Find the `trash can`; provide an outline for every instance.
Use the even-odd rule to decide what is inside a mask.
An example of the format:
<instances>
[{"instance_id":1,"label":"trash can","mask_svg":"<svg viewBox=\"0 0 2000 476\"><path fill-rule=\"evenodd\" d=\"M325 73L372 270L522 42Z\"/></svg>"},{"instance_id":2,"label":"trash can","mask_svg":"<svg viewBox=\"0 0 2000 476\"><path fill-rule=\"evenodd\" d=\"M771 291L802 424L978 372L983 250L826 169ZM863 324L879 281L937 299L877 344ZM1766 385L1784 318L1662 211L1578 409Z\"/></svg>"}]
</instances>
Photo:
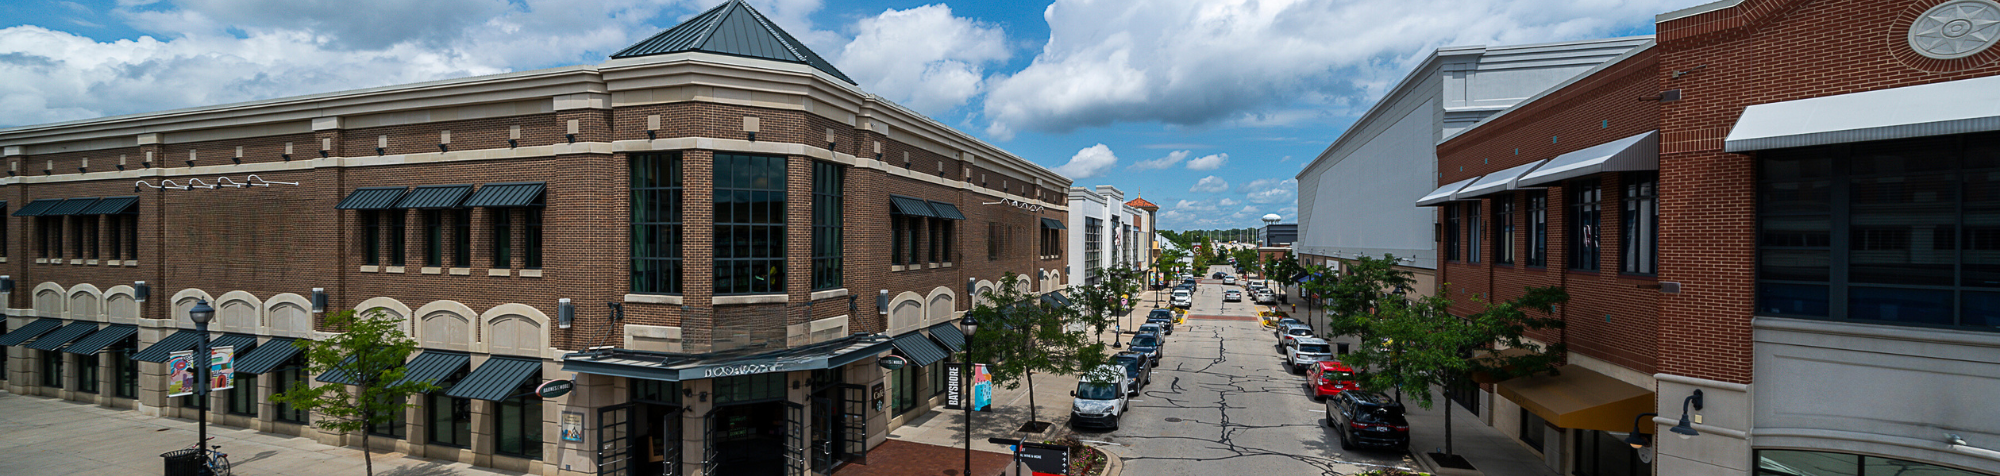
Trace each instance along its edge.
<instances>
[{"instance_id":1,"label":"trash can","mask_svg":"<svg viewBox=\"0 0 2000 476\"><path fill-rule=\"evenodd\" d=\"M1345 355L1349 353L1349 343L1342 342L1336 343L1337 351L1338 355Z\"/></svg>"},{"instance_id":2,"label":"trash can","mask_svg":"<svg viewBox=\"0 0 2000 476\"><path fill-rule=\"evenodd\" d=\"M164 476L203 476L204 470L203 456L199 449L189 448L167 452L161 455L164 459Z\"/></svg>"}]
</instances>

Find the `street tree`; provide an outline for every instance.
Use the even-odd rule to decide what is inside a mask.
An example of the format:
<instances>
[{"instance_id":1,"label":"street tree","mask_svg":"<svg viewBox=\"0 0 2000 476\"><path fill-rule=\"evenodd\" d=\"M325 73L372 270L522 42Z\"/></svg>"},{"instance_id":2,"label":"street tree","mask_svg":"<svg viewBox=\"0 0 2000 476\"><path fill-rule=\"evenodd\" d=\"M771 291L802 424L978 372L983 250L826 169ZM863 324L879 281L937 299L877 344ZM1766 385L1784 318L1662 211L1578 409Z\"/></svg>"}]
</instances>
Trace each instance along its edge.
<instances>
[{"instance_id":1,"label":"street tree","mask_svg":"<svg viewBox=\"0 0 2000 476\"><path fill-rule=\"evenodd\" d=\"M1239 269L1239 274L1252 274L1263 275L1264 273L1260 265L1259 254L1257 250L1250 248L1244 248L1232 251L1230 256L1236 260L1235 266Z\"/></svg>"},{"instance_id":2,"label":"street tree","mask_svg":"<svg viewBox=\"0 0 2000 476\"><path fill-rule=\"evenodd\" d=\"M271 396L272 400L315 415L311 424L322 429L342 434L361 432L366 474L373 475L368 428L393 421L395 415L405 410L409 396L440 390L434 383L403 380L406 360L418 344L398 329L401 320L388 317L379 307L360 314L350 310L327 313L326 324L342 332L321 340L294 340L306 358L306 368L309 374L333 373L336 378L353 384L327 383L315 386L311 378Z\"/></svg>"},{"instance_id":3,"label":"street tree","mask_svg":"<svg viewBox=\"0 0 2000 476\"><path fill-rule=\"evenodd\" d=\"M1094 329L1093 335L1101 336L1102 332L1113 324L1119 316L1130 309L1129 297L1139 291L1138 271L1128 266L1121 265L1093 270L1084 284L1069 288L1071 296L1079 307L1078 321Z\"/></svg>"},{"instance_id":4,"label":"street tree","mask_svg":"<svg viewBox=\"0 0 2000 476\"><path fill-rule=\"evenodd\" d=\"M968 343L968 361L988 363L993 381L1010 389L1018 388L1024 380L1029 388L1031 424L1040 425L1034 394L1033 376L1036 372L1059 375L1074 375L1107 362L1106 345L1100 342L1092 343L1086 333L1090 326L1082 322L1075 307L1048 296L1038 296L1029 292L1022 276L1010 272L1005 274L993 289L982 294L982 301L967 313L977 321L979 327Z\"/></svg>"}]
</instances>

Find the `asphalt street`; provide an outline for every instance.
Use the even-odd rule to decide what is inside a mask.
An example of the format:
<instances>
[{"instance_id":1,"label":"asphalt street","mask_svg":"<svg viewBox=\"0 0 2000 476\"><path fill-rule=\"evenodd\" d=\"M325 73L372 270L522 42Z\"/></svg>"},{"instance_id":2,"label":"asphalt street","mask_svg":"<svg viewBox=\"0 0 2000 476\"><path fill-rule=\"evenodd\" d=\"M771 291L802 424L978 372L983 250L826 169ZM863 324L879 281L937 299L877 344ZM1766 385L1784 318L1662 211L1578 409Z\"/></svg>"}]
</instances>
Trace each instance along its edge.
<instances>
[{"instance_id":1,"label":"asphalt street","mask_svg":"<svg viewBox=\"0 0 2000 476\"><path fill-rule=\"evenodd\" d=\"M1119 429L1111 432L1078 431L1080 439L1095 441L1124 460L1125 475L1345 475L1382 467L1415 468L1407 454L1389 451L1341 451L1334 435L1325 425L1324 406L1307 396L1304 377L1286 371L1272 334L1254 320L1190 319L1167 338L1165 353L1147 388L1134 400ZM1258 307L1248 301L1223 303L1223 291L1242 287L1222 284L1220 280L1203 279L1189 315L1254 317ZM1225 270L1217 266L1207 274Z\"/></svg>"}]
</instances>

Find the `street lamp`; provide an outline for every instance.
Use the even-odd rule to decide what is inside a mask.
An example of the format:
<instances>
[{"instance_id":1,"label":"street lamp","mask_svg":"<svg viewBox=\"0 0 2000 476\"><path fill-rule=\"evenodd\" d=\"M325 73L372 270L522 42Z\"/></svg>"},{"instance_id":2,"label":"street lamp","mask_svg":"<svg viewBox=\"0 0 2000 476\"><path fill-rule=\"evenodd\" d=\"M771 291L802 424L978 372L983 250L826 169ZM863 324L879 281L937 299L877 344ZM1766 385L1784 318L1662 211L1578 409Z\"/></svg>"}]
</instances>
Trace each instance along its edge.
<instances>
[{"instance_id":1,"label":"street lamp","mask_svg":"<svg viewBox=\"0 0 2000 476\"><path fill-rule=\"evenodd\" d=\"M198 402L198 441L196 447L204 454L207 450L206 423L209 401L209 369L212 364L209 336L207 332L208 324L213 318L215 311L205 300L198 300L197 304L189 310L189 317L196 327L198 338L198 352L193 360L197 368L198 381L195 392Z\"/></svg>"},{"instance_id":2,"label":"street lamp","mask_svg":"<svg viewBox=\"0 0 2000 476\"><path fill-rule=\"evenodd\" d=\"M973 393L970 383L971 375L973 371L972 357L973 341L978 325L977 320L968 312L960 321L966 338L966 359L962 362L960 402L965 415L965 433L964 469L961 475L971 475L971 432L973 412Z\"/></svg>"}]
</instances>

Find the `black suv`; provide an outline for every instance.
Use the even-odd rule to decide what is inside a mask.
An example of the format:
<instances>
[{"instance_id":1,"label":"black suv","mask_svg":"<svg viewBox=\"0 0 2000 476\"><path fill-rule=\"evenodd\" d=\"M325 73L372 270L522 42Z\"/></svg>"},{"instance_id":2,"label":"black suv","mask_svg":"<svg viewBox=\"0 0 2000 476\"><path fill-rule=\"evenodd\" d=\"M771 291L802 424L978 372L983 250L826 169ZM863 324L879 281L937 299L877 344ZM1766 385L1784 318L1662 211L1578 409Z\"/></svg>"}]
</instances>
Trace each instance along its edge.
<instances>
[{"instance_id":1,"label":"black suv","mask_svg":"<svg viewBox=\"0 0 2000 476\"><path fill-rule=\"evenodd\" d=\"M1127 375L1127 395L1137 396L1140 389L1150 383L1150 374L1153 369L1153 361L1145 355L1137 352L1126 351L1115 354L1112 358L1112 363L1123 368Z\"/></svg>"},{"instance_id":2,"label":"black suv","mask_svg":"<svg viewBox=\"0 0 2000 476\"><path fill-rule=\"evenodd\" d=\"M1160 324L1166 335L1171 335L1174 331L1174 325L1175 315L1173 311L1165 309L1155 309L1148 314L1145 323L1151 323Z\"/></svg>"},{"instance_id":3,"label":"black suv","mask_svg":"<svg viewBox=\"0 0 2000 476\"><path fill-rule=\"evenodd\" d=\"M1404 407L1382 393L1356 390L1349 390L1327 399L1325 403L1328 424L1337 432L1343 449L1354 449L1359 446L1396 449L1407 451L1409 443L1409 426L1404 414Z\"/></svg>"}]
</instances>

